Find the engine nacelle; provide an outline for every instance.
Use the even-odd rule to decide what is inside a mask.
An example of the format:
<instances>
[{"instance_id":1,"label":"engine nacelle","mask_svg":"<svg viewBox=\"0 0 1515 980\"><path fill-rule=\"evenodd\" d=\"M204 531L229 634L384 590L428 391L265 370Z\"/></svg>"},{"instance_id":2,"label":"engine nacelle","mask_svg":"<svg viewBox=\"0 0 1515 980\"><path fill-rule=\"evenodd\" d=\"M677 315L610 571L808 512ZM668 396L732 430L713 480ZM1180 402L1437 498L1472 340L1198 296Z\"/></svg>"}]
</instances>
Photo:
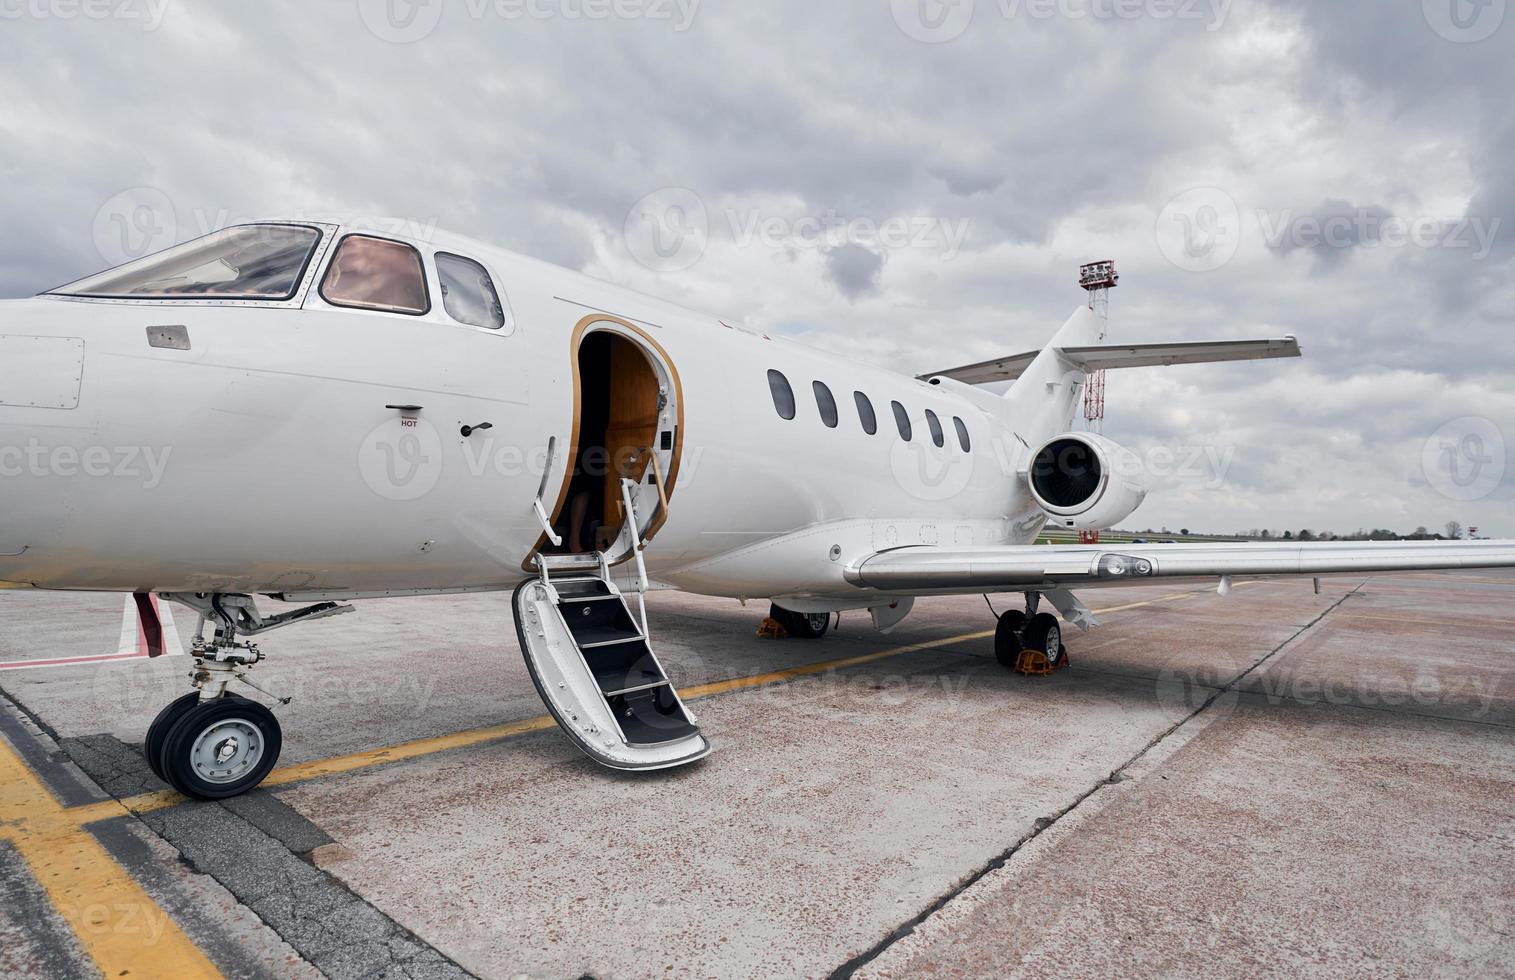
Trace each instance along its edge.
<instances>
[{"instance_id":1,"label":"engine nacelle","mask_svg":"<svg viewBox=\"0 0 1515 980\"><path fill-rule=\"evenodd\" d=\"M1076 530L1101 530L1113 527L1131 515L1145 499L1146 489L1136 480L1142 466L1136 455L1100 435L1084 432L1072 432L1057 436L1033 453L1027 476L1030 491L1037 504L1049 514L1052 523L1061 528Z\"/></svg>"}]
</instances>

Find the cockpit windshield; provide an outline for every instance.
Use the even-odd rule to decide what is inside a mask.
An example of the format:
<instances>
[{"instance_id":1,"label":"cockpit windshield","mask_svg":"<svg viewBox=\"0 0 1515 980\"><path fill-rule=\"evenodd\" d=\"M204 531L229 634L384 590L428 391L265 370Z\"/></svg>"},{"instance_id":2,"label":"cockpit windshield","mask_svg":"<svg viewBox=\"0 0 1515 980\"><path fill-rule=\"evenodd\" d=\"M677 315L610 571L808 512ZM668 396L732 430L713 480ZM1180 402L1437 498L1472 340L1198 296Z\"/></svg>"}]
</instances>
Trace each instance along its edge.
<instances>
[{"instance_id":1,"label":"cockpit windshield","mask_svg":"<svg viewBox=\"0 0 1515 980\"><path fill-rule=\"evenodd\" d=\"M139 299L230 299L284 301L294 297L321 234L311 226L256 224L233 226L53 290L53 294L92 297Z\"/></svg>"}]
</instances>

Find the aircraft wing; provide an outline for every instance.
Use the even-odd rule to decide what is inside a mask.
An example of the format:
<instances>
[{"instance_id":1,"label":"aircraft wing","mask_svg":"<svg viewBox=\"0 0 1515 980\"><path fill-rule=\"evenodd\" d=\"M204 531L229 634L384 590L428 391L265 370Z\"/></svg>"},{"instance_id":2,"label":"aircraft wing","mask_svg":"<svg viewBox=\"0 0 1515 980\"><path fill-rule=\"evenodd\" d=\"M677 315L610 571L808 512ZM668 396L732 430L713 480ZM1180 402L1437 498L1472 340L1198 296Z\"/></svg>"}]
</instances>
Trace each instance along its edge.
<instances>
[{"instance_id":1,"label":"aircraft wing","mask_svg":"<svg viewBox=\"0 0 1515 980\"><path fill-rule=\"evenodd\" d=\"M1061 348L1062 355L1076 366L1090 372L1109 369L1291 357L1301 357L1300 345L1293 336L1278 339L1092 346ZM1032 351L1025 353L931 373L919 376L921 380L943 377L974 385L1008 381L1018 378L1041 352Z\"/></svg>"},{"instance_id":2,"label":"aircraft wing","mask_svg":"<svg viewBox=\"0 0 1515 980\"><path fill-rule=\"evenodd\" d=\"M1223 577L1271 577L1515 567L1515 541L1455 541L1447 542L1340 542L1318 543L1260 542L1235 543L1213 542L1068 546L1036 545L965 548L909 546L878 552L850 564L845 577L857 587L912 594L1011 591L1045 591L1075 587L1139 585L1161 580L1208 580Z\"/></svg>"}]
</instances>

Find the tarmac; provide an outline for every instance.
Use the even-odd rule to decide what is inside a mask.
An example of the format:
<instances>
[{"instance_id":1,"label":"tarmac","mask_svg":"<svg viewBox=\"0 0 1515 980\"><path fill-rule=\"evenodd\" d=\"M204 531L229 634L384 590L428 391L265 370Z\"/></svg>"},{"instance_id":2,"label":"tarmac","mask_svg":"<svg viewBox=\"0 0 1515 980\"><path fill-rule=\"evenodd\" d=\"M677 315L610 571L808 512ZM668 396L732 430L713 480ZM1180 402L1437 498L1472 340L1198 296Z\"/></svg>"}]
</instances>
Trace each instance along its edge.
<instances>
[{"instance_id":1,"label":"tarmac","mask_svg":"<svg viewBox=\"0 0 1515 980\"><path fill-rule=\"evenodd\" d=\"M1044 679L1017 675L996 664L984 597L926 599L887 637L855 613L821 641L757 639L764 605L660 592L648 598L653 645L715 747L704 761L670 772L619 774L592 764L546 719L517 647L507 594L362 601L356 613L268 634L256 680L282 697L283 756L264 788L226 803L188 803L153 778L138 750L157 709L187 690L187 656L36 665L36 661L118 654L125 596L0 589L0 977L813 977L1381 975L1515 976L1515 573L1349 578L1239 583L1233 593L1165 585L1084 592L1104 625L1066 638L1072 665ZM195 617L178 608L176 628L186 648Z\"/></svg>"}]
</instances>

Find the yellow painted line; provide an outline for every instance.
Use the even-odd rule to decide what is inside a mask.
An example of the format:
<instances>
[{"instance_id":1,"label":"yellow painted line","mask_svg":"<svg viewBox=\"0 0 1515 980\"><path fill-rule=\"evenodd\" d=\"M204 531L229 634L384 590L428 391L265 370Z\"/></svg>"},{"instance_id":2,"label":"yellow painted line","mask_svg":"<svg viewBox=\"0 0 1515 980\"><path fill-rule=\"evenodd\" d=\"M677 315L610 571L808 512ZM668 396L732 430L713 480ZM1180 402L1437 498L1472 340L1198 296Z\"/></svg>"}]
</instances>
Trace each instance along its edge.
<instances>
[{"instance_id":1,"label":"yellow painted line","mask_svg":"<svg viewBox=\"0 0 1515 980\"><path fill-rule=\"evenodd\" d=\"M46 892L51 903L104 977L168 977L181 978L220 977L219 971L138 884L80 824L75 813L62 808L6 742L0 738L0 833L11 841Z\"/></svg>"},{"instance_id":2,"label":"yellow painted line","mask_svg":"<svg viewBox=\"0 0 1515 980\"><path fill-rule=\"evenodd\" d=\"M422 739L326 759L294 764L276 769L263 781L262 786L281 786L417 758L554 728L556 723L550 716L544 715L504 724ZM739 677L682 689L680 695L687 701L778 683L903 655L994 637L991 629L887 649L882 651L795 667L748 677ZM173 791L163 791L85 805L68 811L82 824L137 813L151 812L176 805L185 799ZM1099 616L1194 597L1204 591L1187 591L1093 611Z\"/></svg>"}]
</instances>

